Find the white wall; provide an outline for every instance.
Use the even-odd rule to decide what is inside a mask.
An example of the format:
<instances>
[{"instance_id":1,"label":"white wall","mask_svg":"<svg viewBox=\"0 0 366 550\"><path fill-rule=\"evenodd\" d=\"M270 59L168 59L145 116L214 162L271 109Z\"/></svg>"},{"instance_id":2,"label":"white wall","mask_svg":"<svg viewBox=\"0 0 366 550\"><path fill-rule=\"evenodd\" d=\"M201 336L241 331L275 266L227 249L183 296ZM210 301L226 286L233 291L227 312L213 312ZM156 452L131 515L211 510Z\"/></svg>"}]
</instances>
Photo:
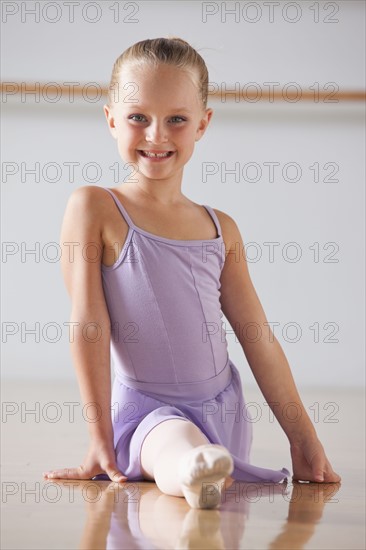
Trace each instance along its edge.
<instances>
[{"instance_id":1,"label":"white wall","mask_svg":"<svg viewBox=\"0 0 366 550\"><path fill-rule=\"evenodd\" d=\"M210 205L230 214L238 223L250 258L260 251L261 258L249 264L250 272L269 321L279 323L274 330L290 363L298 385L359 385L364 383L364 105L360 103L242 103L210 101L215 112L210 129L201 140L185 172L183 190L193 201ZM231 84L255 82L265 90L264 82L297 83L306 91L317 81L321 89L331 81L343 89L364 89L364 2L350 2L319 3L320 22L314 23L313 2L296 3L302 14L298 22L286 22L281 10L291 19L296 15L289 2L280 2L271 24L264 2L253 3L247 17L254 19L254 8L263 10L261 18L254 24L228 15L226 23L221 21L225 4L211 2L209 8L219 12L202 22L202 2L136 2L135 23L113 22L112 2L98 2L101 19L95 24L83 20L80 13L86 2L75 8L75 22L69 22L67 6L58 1L60 20L54 23L47 22L57 14L52 6L35 23L32 15L19 12L4 18L4 7L21 3L3 2L2 81L27 82L94 82L107 86L115 58L132 43L142 39L175 34L189 41L206 58L211 82ZM81 185L95 184L107 187L117 185L110 167L115 163L123 165L103 117L103 98L95 104L82 100L35 103L31 96L2 98L3 133L2 234L4 243L14 243L15 255L3 256L2 317L3 328L2 375L6 378L28 378L75 379L65 324L69 320L70 302L63 283L59 261L51 262L53 251L46 244L58 241L65 205L72 190ZM239 344L229 332L229 353L249 384L254 381ZM258 182L246 182L241 173L249 163L257 163L263 172ZM282 177L282 169L289 163L297 163L302 173L298 182L290 182ZM94 182L83 177L83 169L91 161L99 164L102 177ZM302 258L293 263L282 254L289 242L295 242ZM49 182L56 172L41 173L50 161L59 164L59 181ZM337 182L323 181L332 170L323 168L327 162L338 166ZM29 329L40 323L39 342L31 335L22 335L22 324ZM203 180L205 163L217 163L218 173ZM41 252L37 259L31 255L21 258L21 247L32 249L38 246ZM239 181L220 169L222 162L229 170L239 163ZM289 342L295 336L294 329L285 334L285 324L294 322L300 331L298 342ZM22 169L31 169L40 162L39 182L30 173L22 177ZM324 23L324 16L332 17L329 4L339 7L335 23ZM268 162L280 163L273 182L269 179ZM48 323L59 325L58 341L49 341L57 335L54 330L41 334ZM17 174L4 176L4 163L13 163ZM66 163L79 162L71 181ZM320 182L314 181L313 163L320 165ZM121 2L121 18L126 17L133 9ZM269 260L269 242L276 243L274 261ZM334 263L325 260L335 246ZM5 338L11 322L17 332ZM314 242L319 245L319 259L314 258ZM248 2L238 2L242 14ZM36 2L26 2L27 9L34 9ZM94 17L92 6L86 16ZM236 5L229 1L227 9Z\"/></svg>"}]
</instances>

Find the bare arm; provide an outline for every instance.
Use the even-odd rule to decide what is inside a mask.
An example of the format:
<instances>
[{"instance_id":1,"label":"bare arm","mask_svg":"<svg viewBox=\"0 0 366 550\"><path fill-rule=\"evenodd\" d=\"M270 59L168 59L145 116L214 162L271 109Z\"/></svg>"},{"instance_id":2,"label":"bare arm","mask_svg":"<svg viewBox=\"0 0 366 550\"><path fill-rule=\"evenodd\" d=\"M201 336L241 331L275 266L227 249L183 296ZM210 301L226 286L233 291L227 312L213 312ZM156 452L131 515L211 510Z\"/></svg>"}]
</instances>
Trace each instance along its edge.
<instances>
[{"instance_id":1,"label":"bare arm","mask_svg":"<svg viewBox=\"0 0 366 550\"><path fill-rule=\"evenodd\" d=\"M100 417L97 422L88 422L88 429L91 437L112 440L113 435L110 414L111 386L110 367L110 320L103 293L101 277L101 259L103 247L101 236L101 221L93 188L83 187L78 189L71 195L66 210L61 231L62 260L61 265L66 287L72 302L70 322L75 323L74 337L70 342L71 352L78 379L83 404L97 403ZM97 416L97 410L92 405L90 408L91 416ZM73 243L72 247L66 243Z\"/></svg>"},{"instance_id":2,"label":"bare arm","mask_svg":"<svg viewBox=\"0 0 366 550\"><path fill-rule=\"evenodd\" d=\"M250 277L246 260L244 244L239 230L234 220L222 212L217 212L220 218L226 250L226 258L221 277L221 302L222 310L239 340L254 376L268 404L272 409L278 421L289 439L294 468L294 475L309 476L318 481L323 481L324 477L322 470L327 474L327 481L337 481L341 478L333 472L325 456L321 460L319 454L321 445L317 437L315 429L300 398L286 357L278 341L270 329L265 314ZM306 469L306 461L303 456L305 447L308 455L312 454L311 461L314 457L316 448L320 461L316 459ZM295 406L288 406L293 402Z\"/></svg>"},{"instance_id":3,"label":"bare arm","mask_svg":"<svg viewBox=\"0 0 366 550\"><path fill-rule=\"evenodd\" d=\"M99 190L94 187L81 187L73 192L68 201L61 230L60 243L62 254L61 266L66 287L72 301L71 318L73 333L69 343L77 376L82 400L88 419L87 424L90 437L90 449L87 457L79 469L72 468L52 472L54 477L81 478L89 478L104 472L115 477L117 471L114 454L111 412L110 340L111 332L109 315L104 296L101 274L101 263L103 250L101 209L98 205Z\"/></svg>"}]
</instances>

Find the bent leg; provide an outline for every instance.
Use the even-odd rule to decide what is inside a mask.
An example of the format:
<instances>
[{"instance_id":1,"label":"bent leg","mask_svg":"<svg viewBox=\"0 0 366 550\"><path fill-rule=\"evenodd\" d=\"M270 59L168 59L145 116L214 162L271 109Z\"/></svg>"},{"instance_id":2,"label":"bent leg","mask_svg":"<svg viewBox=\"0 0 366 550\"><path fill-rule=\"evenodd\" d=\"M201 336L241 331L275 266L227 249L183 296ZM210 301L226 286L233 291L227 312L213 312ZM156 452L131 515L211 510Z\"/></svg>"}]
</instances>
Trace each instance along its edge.
<instances>
[{"instance_id":1,"label":"bent leg","mask_svg":"<svg viewBox=\"0 0 366 550\"><path fill-rule=\"evenodd\" d=\"M146 437L141 448L141 469L143 474L147 479L154 480L161 491L167 494L177 496L184 496L177 475L177 467L180 459L185 452L197 446L209 443L208 439L198 427L190 421L178 419L169 419L160 423L151 430Z\"/></svg>"},{"instance_id":2,"label":"bent leg","mask_svg":"<svg viewBox=\"0 0 366 550\"><path fill-rule=\"evenodd\" d=\"M174 496L185 496L191 506L196 507L203 507L200 495L202 491L202 481L207 482L221 478L225 480L225 487L234 481L228 474L228 470L232 471L229 464L232 460L228 451L221 446L212 444L204 434L193 422L177 418L164 421L153 428L146 437L141 448L141 467L143 474L147 479L154 480L161 491L166 494ZM197 446L201 448L194 451ZM182 485L182 474L184 480Z\"/></svg>"}]
</instances>

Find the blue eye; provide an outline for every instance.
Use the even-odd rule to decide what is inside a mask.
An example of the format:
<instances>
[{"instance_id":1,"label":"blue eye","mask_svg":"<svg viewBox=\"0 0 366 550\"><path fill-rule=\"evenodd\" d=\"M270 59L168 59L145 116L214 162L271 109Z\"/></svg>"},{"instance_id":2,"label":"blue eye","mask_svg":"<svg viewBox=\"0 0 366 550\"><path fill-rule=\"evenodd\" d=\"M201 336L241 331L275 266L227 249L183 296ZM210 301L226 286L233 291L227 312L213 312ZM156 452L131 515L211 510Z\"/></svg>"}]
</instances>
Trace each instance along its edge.
<instances>
[{"instance_id":1,"label":"blue eye","mask_svg":"<svg viewBox=\"0 0 366 550\"><path fill-rule=\"evenodd\" d=\"M140 114L133 114L135 115L130 115L129 119L130 119L136 122L145 122L146 120L144 116ZM171 117L171 119L174 124L179 123L186 121L186 119L182 117L178 116L173 116L175 117Z\"/></svg>"},{"instance_id":2,"label":"blue eye","mask_svg":"<svg viewBox=\"0 0 366 550\"><path fill-rule=\"evenodd\" d=\"M133 117L137 117L144 118L143 115L137 114L133 115L132 115L128 118L133 119L135 118ZM137 122L141 122L141 120L134 120Z\"/></svg>"}]
</instances>

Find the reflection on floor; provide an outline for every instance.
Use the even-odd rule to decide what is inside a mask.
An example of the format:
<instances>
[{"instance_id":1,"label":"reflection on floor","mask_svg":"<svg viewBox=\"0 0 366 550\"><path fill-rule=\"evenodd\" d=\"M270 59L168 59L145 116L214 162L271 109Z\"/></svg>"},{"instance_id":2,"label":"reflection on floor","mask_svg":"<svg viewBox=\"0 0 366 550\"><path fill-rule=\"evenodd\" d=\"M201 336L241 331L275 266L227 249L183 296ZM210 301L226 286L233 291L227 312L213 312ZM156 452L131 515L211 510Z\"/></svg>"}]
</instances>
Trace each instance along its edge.
<instances>
[{"instance_id":1,"label":"reflection on floor","mask_svg":"<svg viewBox=\"0 0 366 550\"><path fill-rule=\"evenodd\" d=\"M364 394L362 390L332 388L299 390L334 469L342 476L341 484L300 484L290 481L286 484L250 484L236 482L224 492L219 510L192 510L183 499L162 494L153 482L128 482L122 486L103 481L43 481L42 471L53 468L78 466L87 448L88 439L86 426L76 384L4 382L2 386L2 548L7 549L159 549L306 549L365 549L364 473ZM254 388L244 389L247 403L254 425L254 438L251 461L255 464L272 468L291 467L287 440L258 390Z\"/></svg>"}]
</instances>

